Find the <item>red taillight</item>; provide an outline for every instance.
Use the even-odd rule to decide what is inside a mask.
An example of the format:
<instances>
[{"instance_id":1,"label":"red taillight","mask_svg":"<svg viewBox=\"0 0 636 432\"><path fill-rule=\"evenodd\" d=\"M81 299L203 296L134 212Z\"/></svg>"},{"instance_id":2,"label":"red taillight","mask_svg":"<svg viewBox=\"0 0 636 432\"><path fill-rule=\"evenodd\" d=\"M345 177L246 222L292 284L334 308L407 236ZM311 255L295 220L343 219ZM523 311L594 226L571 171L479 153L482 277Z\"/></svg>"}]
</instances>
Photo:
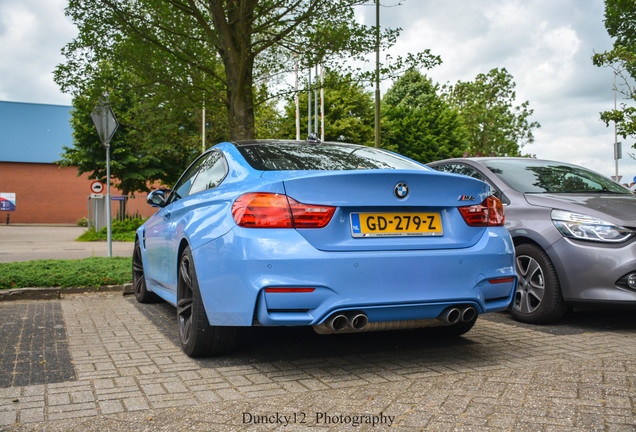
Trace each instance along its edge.
<instances>
[{"instance_id":1,"label":"red taillight","mask_svg":"<svg viewBox=\"0 0 636 432\"><path fill-rule=\"evenodd\" d=\"M295 228L323 228L329 223L335 211L335 207L328 206L306 205L288 197Z\"/></svg>"},{"instance_id":2,"label":"red taillight","mask_svg":"<svg viewBox=\"0 0 636 432\"><path fill-rule=\"evenodd\" d=\"M240 196L234 203L232 209L232 214L235 221L239 226L251 228L321 228L326 226L330 221L335 211L335 207L303 204L283 194L265 193L249 193Z\"/></svg>"},{"instance_id":3,"label":"red taillight","mask_svg":"<svg viewBox=\"0 0 636 432\"><path fill-rule=\"evenodd\" d=\"M315 288L275 288L269 287L271 288L265 288L265 292L268 293L310 293L315 291Z\"/></svg>"},{"instance_id":4,"label":"red taillight","mask_svg":"<svg viewBox=\"0 0 636 432\"><path fill-rule=\"evenodd\" d=\"M490 284L509 283L514 282L514 277L503 277L505 278L490 279L489 282Z\"/></svg>"},{"instance_id":5,"label":"red taillight","mask_svg":"<svg viewBox=\"0 0 636 432\"><path fill-rule=\"evenodd\" d=\"M271 228L292 228L292 221L289 206L286 196L281 194L263 193L251 193L240 196L234 203L232 209L233 218L238 225L244 227Z\"/></svg>"},{"instance_id":6,"label":"red taillight","mask_svg":"<svg viewBox=\"0 0 636 432\"><path fill-rule=\"evenodd\" d=\"M491 195L486 198L481 204L461 207L458 208L466 223L470 226L475 227L498 226L503 226L505 219L503 205L499 199Z\"/></svg>"}]
</instances>

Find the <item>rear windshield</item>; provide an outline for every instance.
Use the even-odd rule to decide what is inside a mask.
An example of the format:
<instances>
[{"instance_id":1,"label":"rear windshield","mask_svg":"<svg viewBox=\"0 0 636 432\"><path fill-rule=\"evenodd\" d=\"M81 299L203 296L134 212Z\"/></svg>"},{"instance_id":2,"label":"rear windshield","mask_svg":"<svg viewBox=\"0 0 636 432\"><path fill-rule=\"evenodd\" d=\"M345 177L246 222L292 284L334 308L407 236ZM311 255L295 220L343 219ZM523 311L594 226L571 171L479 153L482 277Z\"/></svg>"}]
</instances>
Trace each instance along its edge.
<instances>
[{"instance_id":1,"label":"rear windshield","mask_svg":"<svg viewBox=\"0 0 636 432\"><path fill-rule=\"evenodd\" d=\"M482 161L484 165L512 188L523 193L620 193L631 194L628 190L609 179L589 170L573 165L557 162L529 159L489 160Z\"/></svg>"},{"instance_id":2,"label":"rear windshield","mask_svg":"<svg viewBox=\"0 0 636 432\"><path fill-rule=\"evenodd\" d=\"M265 171L296 170L348 170L389 169L429 170L429 169L410 160L380 149L370 147L347 144L318 144L284 143L238 145L238 149L249 164L255 169Z\"/></svg>"}]
</instances>

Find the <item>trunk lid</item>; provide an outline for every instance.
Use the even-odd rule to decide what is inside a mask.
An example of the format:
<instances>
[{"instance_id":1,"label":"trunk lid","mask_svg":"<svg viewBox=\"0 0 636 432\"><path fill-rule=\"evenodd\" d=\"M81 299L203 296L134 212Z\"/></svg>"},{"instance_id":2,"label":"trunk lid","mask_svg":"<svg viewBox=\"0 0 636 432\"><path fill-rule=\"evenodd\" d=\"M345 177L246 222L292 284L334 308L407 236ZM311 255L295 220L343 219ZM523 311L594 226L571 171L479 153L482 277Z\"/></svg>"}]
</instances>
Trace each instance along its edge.
<instances>
[{"instance_id":1,"label":"trunk lid","mask_svg":"<svg viewBox=\"0 0 636 432\"><path fill-rule=\"evenodd\" d=\"M489 195L489 188L485 183L468 177L425 170L420 171L402 170L361 170L357 171L337 171L302 173L264 172L263 178L282 180L288 196L304 204L326 205L338 207L328 227L318 229L296 229L306 240L319 250L334 251L413 250L466 248L476 244L486 229L482 227L468 227L456 207L480 204ZM402 199L395 194L399 184L402 191L409 190ZM383 224L386 230L379 231ZM370 233L371 227L377 230Z\"/></svg>"}]
</instances>

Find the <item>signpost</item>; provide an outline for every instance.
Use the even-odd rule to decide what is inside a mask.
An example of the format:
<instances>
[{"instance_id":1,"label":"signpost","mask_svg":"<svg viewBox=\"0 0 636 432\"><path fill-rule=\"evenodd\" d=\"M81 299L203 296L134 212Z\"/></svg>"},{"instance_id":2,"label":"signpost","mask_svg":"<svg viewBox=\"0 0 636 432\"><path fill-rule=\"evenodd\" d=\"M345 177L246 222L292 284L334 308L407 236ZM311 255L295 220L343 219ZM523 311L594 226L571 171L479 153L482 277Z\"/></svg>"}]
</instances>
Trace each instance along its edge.
<instances>
[{"instance_id":1,"label":"signpost","mask_svg":"<svg viewBox=\"0 0 636 432\"><path fill-rule=\"evenodd\" d=\"M112 257L112 232L111 211L110 200L111 202L110 191L110 156L109 154L110 142L119 125L109 103L108 94L104 95L91 113L91 117L96 128L99 137L106 150L106 162L107 176L106 185L107 189L106 204L107 226L108 257ZM94 182L90 187L93 189Z\"/></svg>"}]
</instances>

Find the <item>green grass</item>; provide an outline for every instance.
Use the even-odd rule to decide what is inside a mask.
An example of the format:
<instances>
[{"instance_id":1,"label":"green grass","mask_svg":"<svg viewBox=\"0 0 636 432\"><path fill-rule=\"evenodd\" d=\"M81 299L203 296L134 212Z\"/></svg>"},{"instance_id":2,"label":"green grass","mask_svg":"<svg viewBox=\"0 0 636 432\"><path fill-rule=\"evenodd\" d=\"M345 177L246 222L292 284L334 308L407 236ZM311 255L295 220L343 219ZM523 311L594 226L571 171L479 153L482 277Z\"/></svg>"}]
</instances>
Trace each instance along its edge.
<instances>
[{"instance_id":1,"label":"green grass","mask_svg":"<svg viewBox=\"0 0 636 432\"><path fill-rule=\"evenodd\" d=\"M24 262L0 263L0 289L7 289L27 287L97 287L105 285L118 285L131 282L131 275L132 257L115 257L109 258L93 257L79 260L39 260Z\"/></svg>"},{"instance_id":2,"label":"green grass","mask_svg":"<svg viewBox=\"0 0 636 432\"><path fill-rule=\"evenodd\" d=\"M126 219L122 221L117 220L113 220L111 224L112 236L113 241L126 241L133 242L135 239L135 233L137 229L146 220L141 218L135 218L133 219ZM107 240L107 227L104 227L97 231L93 228L89 229L80 236L76 241L84 241L88 242L93 241L100 241Z\"/></svg>"}]
</instances>

